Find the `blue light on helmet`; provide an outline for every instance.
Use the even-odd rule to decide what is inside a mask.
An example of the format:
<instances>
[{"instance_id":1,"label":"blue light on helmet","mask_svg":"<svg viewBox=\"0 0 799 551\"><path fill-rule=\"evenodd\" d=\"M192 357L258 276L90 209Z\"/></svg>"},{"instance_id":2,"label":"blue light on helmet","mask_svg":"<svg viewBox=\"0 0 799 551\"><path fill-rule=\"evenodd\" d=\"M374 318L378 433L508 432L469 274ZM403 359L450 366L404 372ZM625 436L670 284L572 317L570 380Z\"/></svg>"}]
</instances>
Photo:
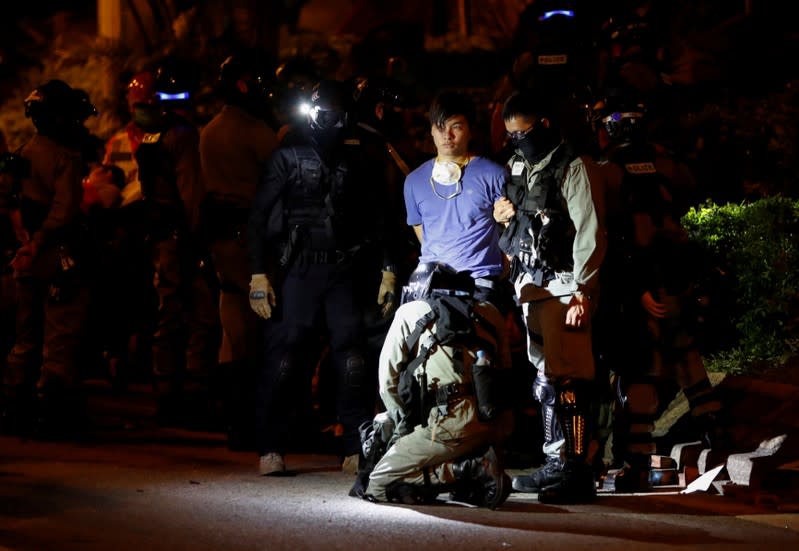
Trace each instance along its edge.
<instances>
[{"instance_id":1,"label":"blue light on helmet","mask_svg":"<svg viewBox=\"0 0 799 551\"><path fill-rule=\"evenodd\" d=\"M575 16L574 10L550 10L552 11L547 11L542 14L538 19L540 21L544 21L556 16L562 16L566 17L571 18Z\"/></svg>"},{"instance_id":2,"label":"blue light on helmet","mask_svg":"<svg viewBox=\"0 0 799 551\"><path fill-rule=\"evenodd\" d=\"M189 92L183 92L170 94L170 93L156 91L157 98L162 101L171 101L188 100L190 95Z\"/></svg>"}]
</instances>

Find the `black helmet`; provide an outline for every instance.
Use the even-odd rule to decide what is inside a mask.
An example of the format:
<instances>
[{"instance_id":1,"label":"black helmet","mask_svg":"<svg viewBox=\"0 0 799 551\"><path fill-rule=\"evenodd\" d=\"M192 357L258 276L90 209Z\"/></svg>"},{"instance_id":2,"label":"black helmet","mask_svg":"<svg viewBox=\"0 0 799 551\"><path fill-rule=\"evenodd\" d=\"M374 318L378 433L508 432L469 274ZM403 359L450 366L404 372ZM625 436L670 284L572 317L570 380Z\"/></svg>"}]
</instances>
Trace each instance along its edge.
<instances>
[{"instance_id":1,"label":"black helmet","mask_svg":"<svg viewBox=\"0 0 799 551\"><path fill-rule=\"evenodd\" d=\"M610 95L597 103L594 107L594 122L596 126L604 128L613 143L628 143L639 142L645 138L646 132L646 109L643 103L627 98Z\"/></svg>"},{"instance_id":2,"label":"black helmet","mask_svg":"<svg viewBox=\"0 0 799 551\"><path fill-rule=\"evenodd\" d=\"M409 100L407 91L403 85L396 79L387 77L374 76L376 77L360 77L355 80L353 97L360 111L362 108L369 109L382 102L391 107L403 108L407 106Z\"/></svg>"},{"instance_id":3,"label":"black helmet","mask_svg":"<svg viewBox=\"0 0 799 551\"><path fill-rule=\"evenodd\" d=\"M348 121L348 115L352 107L352 96L349 88L346 83L336 80L322 80L313 87L308 108L308 114L309 124L312 130L325 131L344 128Z\"/></svg>"},{"instance_id":4,"label":"black helmet","mask_svg":"<svg viewBox=\"0 0 799 551\"><path fill-rule=\"evenodd\" d=\"M220 67L218 81L218 90L221 97L228 103L244 103L267 102L273 93L275 82L274 69L259 56L253 53L239 53L227 57ZM238 81L243 81L247 88L246 94L238 88Z\"/></svg>"},{"instance_id":5,"label":"black helmet","mask_svg":"<svg viewBox=\"0 0 799 551\"><path fill-rule=\"evenodd\" d=\"M634 12L612 16L602 24L602 35L611 61L615 63L623 63L629 61L639 61L649 63L655 63L657 59L658 44L656 34L649 20Z\"/></svg>"},{"instance_id":6,"label":"black helmet","mask_svg":"<svg viewBox=\"0 0 799 551\"><path fill-rule=\"evenodd\" d=\"M89 93L82 89L74 89L74 91L77 103L76 107L77 109L77 120L82 123L86 121L90 117L98 115L98 111L90 99Z\"/></svg>"},{"instance_id":7,"label":"black helmet","mask_svg":"<svg viewBox=\"0 0 799 551\"><path fill-rule=\"evenodd\" d=\"M197 77L192 67L185 62L170 59L162 63L155 71L153 87L158 101L165 106L171 105L176 106L183 104L193 99L198 87Z\"/></svg>"},{"instance_id":8,"label":"black helmet","mask_svg":"<svg viewBox=\"0 0 799 551\"><path fill-rule=\"evenodd\" d=\"M53 79L33 90L24 101L25 109L25 116L31 119L38 131L47 133L55 129L60 128L79 120L82 122L86 117L81 120L81 115L86 112L86 107L82 102L81 98L75 90L62 80Z\"/></svg>"},{"instance_id":9,"label":"black helmet","mask_svg":"<svg viewBox=\"0 0 799 551\"><path fill-rule=\"evenodd\" d=\"M475 288L474 279L466 272L458 272L448 265L440 262L428 262L419 264L409 277L408 283L403 289L401 303L428 298L437 294L442 294L460 296L472 296Z\"/></svg>"}]
</instances>

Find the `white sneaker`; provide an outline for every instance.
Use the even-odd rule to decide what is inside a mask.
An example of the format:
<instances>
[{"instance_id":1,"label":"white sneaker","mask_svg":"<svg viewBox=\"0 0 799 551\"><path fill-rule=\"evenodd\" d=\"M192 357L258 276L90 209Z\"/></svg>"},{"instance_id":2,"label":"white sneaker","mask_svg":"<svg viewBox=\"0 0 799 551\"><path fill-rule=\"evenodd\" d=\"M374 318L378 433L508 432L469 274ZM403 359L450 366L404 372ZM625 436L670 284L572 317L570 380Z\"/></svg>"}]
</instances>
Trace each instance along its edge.
<instances>
[{"instance_id":1,"label":"white sneaker","mask_svg":"<svg viewBox=\"0 0 799 551\"><path fill-rule=\"evenodd\" d=\"M343 461L341 468L342 472L353 475L358 473L359 465L359 454L353 454L355 455L346 456Z\"/></svg>"},{"instance_id":2,"label":"white sneaker","mask_svg":"<svg viewBox=\"0 0 799 551\"><path fill-rule=\"evenodd\" d=\"M270 453L260 456L259 463L259 473L263 476L284 473L286 470L283 456L277 453L271 452Z\"/></svg>"}]
</instances>

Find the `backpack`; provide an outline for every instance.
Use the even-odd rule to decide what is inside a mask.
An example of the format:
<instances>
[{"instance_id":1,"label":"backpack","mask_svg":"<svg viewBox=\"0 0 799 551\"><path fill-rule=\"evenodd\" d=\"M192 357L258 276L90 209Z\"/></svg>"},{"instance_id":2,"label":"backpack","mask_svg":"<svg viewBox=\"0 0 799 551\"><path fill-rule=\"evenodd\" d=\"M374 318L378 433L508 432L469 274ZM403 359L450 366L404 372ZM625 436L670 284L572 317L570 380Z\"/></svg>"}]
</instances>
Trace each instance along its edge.
<instances>
[{"instance_id":1,"label":"backpack","mask_svg":"<svg viewBox=\"0 0 799 551\"><path fill-rule=\"evenodd\" d=\"M405 341L408 350L413 350L419 344L417 355L408 363L400 374L398 385L399 397L404 406L406 417L405 427L412 430L418 423L425 427L429 411L433 405L428 394L426 374L423 369L419 377L415 376L417 369L425 364L434 346L450 346L484 350L491 356L495 351L495 344L477 335L476 324L481 324L491 335L495 335L496 329L474 310L474 301L472 297L450 294L434 290L431 297L424 299L432 309L418 320L414 329ZM494 409L490 392L484 392L484 404L480 404L477 382L478 378L473 372L473 378L478 396L478 407L486 412L485 417L492 418ZM419 342L423 332L435 325L432 342ZM456 363L455 370L461 374L464 370L462 355L456 354L453 359Z\"/></svg>"}]
</instances>

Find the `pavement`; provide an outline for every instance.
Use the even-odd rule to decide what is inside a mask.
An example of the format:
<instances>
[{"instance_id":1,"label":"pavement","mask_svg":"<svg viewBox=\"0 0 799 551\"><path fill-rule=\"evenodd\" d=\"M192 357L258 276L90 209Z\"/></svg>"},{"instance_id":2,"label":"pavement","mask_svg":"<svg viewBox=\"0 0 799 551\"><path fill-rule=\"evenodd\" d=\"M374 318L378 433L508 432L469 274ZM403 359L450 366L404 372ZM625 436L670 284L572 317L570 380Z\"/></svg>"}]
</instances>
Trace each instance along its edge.
<instances>
[{"instance_id":1,"label":"pavement","mask_svg":"<svg viewBox=\"0 0 799 551\"><path fill-rule=\"evenodd\" d=\"M719 382L737 419L735 436L741 450L756 449L761 440L787 434L769 468L758 467L754 486L726 483L688 494L682 486L662 487L645 494L599 494L594 504L555 506L539 504L534 494L513 494L497 512L446 502L427 506L377 505L346 496L353 477L341 472L339 457L319 449L287 455L287 465L296 477L258 477L255 453L228 451L222 434L158 428L154 422L154 404L147 385L134 385L124 394L113 393L103 380L90 382L90 407L95 422L87 440L79 442L42 442L0 437L0 550L100 550L311 549L412 550L454 547L464 550L511 549L719 549L799 548L799 496L795 470L779 468L796 461L799 386L729 376ZM661 429L669 422L678 430L680 399L671 405L672 419L661 419ZM713 477L724 483L723 470Z\"/></svg>"}]
</instances>

